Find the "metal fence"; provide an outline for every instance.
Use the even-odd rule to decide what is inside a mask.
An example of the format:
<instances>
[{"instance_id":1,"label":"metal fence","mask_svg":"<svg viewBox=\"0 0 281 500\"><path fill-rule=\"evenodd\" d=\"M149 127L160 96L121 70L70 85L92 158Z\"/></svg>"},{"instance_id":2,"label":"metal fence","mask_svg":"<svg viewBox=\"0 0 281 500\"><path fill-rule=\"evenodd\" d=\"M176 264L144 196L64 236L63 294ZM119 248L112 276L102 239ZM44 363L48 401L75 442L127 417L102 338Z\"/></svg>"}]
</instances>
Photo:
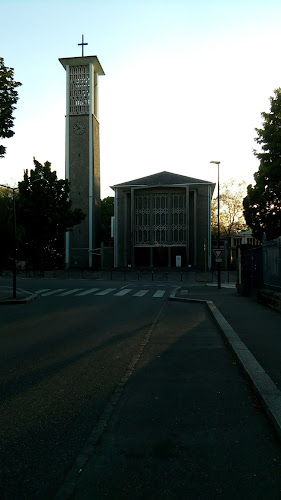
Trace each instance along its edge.
<instances>
[{"instance_id":1,"label":"metal fence","mask_svg":"<svg viewBox=\"0 0 281 500\"><path fill-rule=\"evenodd\" d=\"M153 281L157 282L161 281L194 284L217 284L217 273L213 271L202 272L198 271L182 269L177 270L171 269L148 268L146 269L118 269L114 268L109 270L77 269L34 270L17 270L17 276L22 278L69 279L100 280L117 281ZM221 283L236 283L237 279L237 271L221 271ZM0 274L1 277L6 278L12 277L12 271L2 271Z\"/></svg>"},{"instance_id":2,"label":"metal fence","mask_svg":"<svg viewBox=\"0 0 281 500\"><path fill-rule=\"evenodd\" d=\"M254 247L250 248L244 244L239 247L239 276L238 283L241 284L246 293L250 293L255 290L258 290L264 287L271 287L281 291L281 236L278 239L267 242L263 242L262 246Z\"/></svg>"},{"instance_id":3,"label":"metal fence","mask_svg":"<svg viewBox=\"0 0 281 500\"><path fill-rule=\"evenodd\" d=\"M263 246L263 267L264 285L269 286L276 287L281 289L281 236L277 239L272 241L266 242Z\"/></svg>"},{"instance_id":4,"label":"metal fence","mask_svg":"<svg viewBox=\"0 0 281 500\"><path fill-rule=\"evenodd\" d=\"M239 269L238 276L239 274L238 283L242 286L244 294L249 294L253 291L262 288L264 283L263 276L263 250L261 246L249 248L248 245L241 245L239 248Z\"/></svg>"}]
</instances>

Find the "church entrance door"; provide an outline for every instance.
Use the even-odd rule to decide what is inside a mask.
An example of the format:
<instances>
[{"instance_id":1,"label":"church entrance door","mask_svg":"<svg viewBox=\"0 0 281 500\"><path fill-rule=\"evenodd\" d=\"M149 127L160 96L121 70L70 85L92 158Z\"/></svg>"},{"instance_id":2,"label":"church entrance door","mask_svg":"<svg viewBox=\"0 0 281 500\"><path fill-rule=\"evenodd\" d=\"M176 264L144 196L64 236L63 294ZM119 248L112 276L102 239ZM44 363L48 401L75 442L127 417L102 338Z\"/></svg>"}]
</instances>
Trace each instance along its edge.
<instances>
[{"instance_id":1,"label":"church entrance door","mask_svg":"<svg viewBox=\"0 0 281 500\"><path fill-rule=\"evenodd\" d=\"M135 250L135 266L138 267L150 267L150 249L149 247L145 247L141 248L142 247L136 247Z\"/></svg>"},{"instance_id":2,"label":"church entrance door","mask_svg":"<svg viewBox=\"0 0 281 500\"><path fill-rule=\"evenodd\" d=\"M166 247L154 247L153 250L153 267L167 267L168 265L168 248Z\"/></svg>"}]
</instances>

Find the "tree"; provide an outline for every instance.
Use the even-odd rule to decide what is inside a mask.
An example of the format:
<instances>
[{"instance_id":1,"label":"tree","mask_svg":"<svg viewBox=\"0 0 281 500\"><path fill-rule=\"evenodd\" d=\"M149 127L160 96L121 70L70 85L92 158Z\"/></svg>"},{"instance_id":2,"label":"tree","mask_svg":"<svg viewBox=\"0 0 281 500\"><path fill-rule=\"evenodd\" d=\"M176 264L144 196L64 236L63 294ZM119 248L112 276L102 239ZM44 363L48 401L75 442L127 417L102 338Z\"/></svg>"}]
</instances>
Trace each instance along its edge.
<instances>
[{"instance_id":1,"label":"tree","mask_svg":"<svg viewBox=\"0 0 281 500\"><path fill-rule=\"evenodd\" d=\"M223 183L220 187L220 232L222 237L229 237L229 236L247 228L243 214L243 200L246 190L246 185L245 180L237 184L234 179L230 179L227 183ZM217 197L212 200L212 230L215 235L217 233L218 219L218 199Z\"/></svg>"},{"instance_id":2,"label":"tree","mask_svg":"<svg viewBox=\"0 0 281 500\"><path fill-rule=\"evenodd\" d=\"M274 91L275 96L270 98L270 113L265 112L261 113L263 119L262 128L255 128L258 135L255 140L262 147L260 152L254 150L254 154L260 161L259 169L254 175L255 185L250 184L247 189L247 195L244 199L244 213L247 224L252 228L253 235L262 242L263 233L265 233L268 240L275 239L281 235L281 88Z\"/></svg>"},{"instance_id":3,"label":"tree","mask_svg":"<svg viewBox=\"0 0 281 500\"><path fill-rule=\"evenodd\" d=\"M11 191L3 187L0 187L0 209L1 231L0 259L0 269L8 266L9 262L9 257L11 258L13 254L13 200L12 196Z\"/></svg>"},{"instance_id":4,"label":"tree","mask_svg":"<svg viewBox=\"0 0 281 500\"><path fill-rule=\"evenodd\" d=\"M107 241L111 239L111 218L114 214L114 197L112 197L108 196L108 197L101 200L101 237L102 241Z\"/></svg>"},{"instance_id":5,"label":"tree","mask_svg":"<svg viewBox=\"0 0 281 500\"><path fill-rule=\"evenodd\" d=\"M14 107L18 100L18 94L16 88L22 85L20 84L22 83L14 81L14 72L13 68L6 67L4 63L4 59L0 56L0 138L10 138L15 134L12 130L14 119L13 115L13 111L17 108ZM0 157L4 157L7 148L0 144Z\"/></svg>"},{"instance_id":6,"label":"tree","mask_svg":"<svg viewBox=\"0 0 281 500\"><path fill-rule=\"evenodd\" d=\"M55 171L51 171L51 164L47 161L42 165L34 158L35 168L30 170L30 175L27 169L24 174L24 180L18 184L19 191L18 198L18 206L17 210L19 223L24 227L24 240L21 245L22 258L31 262L34 266L38 266L54 264L59 257L62 259L64 244L64 234L78 224L85 218L85 214L78 208L72 209L69 197L70 187L68 180L58 179Z\"/></svg>"}]
</instances>

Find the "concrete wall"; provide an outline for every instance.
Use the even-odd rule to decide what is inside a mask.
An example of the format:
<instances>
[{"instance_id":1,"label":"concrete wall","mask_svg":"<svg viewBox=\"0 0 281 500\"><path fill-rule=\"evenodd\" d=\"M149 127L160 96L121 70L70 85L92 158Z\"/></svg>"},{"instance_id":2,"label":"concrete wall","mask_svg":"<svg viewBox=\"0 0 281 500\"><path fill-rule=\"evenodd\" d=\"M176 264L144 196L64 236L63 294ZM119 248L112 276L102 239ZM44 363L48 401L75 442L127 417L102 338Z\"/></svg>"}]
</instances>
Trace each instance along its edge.
<instances>
[{"instance_id":1,"label":"concrete wall","mask_svg":"<svg viewBox=\"0 0 281 500\"><path fill-rule=\"evenodd\" d=\"M70 198L72 202L72 208L79 208L86 214L86 218L78 225L74 227L70 234L70 266L87 266L89 256L88 252L89 242L89 169L89 115L69 116L69 170L70 192ZM74 131L74 126L77 122L81 122L85 127L85 133L78 135Z\"/></svg>"},{"instance_id":2,"label":"concrete wall","mask_svg":"<svg viewBox=\"0 0 281 500\"><path fill-rule=\"evenodd\" d=\"M78 225L74 227L70 234L70 267L80 266L87 267L89 264L89 168L90 155L89 148L89 115L69 116L69 170L70 192L70 198L72 202L72 208L79 208L86 214L86 218ZM99 124L96 118L92 116L93 143L92 162L93 193L93 207L92 211L93 229L93 248L100 246L100 157L99 134ZM78 122L84 123L85 133L78 135L74 133L74 125Z\"/></svg>"}]
</instances>

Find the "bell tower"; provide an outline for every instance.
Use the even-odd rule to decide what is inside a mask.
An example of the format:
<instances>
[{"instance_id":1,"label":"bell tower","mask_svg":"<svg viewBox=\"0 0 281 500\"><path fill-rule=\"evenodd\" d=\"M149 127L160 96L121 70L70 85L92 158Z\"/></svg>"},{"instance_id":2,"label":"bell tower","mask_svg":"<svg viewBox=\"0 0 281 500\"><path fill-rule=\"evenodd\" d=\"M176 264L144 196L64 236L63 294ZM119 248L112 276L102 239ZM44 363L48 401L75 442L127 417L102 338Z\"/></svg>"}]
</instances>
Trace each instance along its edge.
<instances>
[{"instance_id":1,"label":"bell tower","mask_svg":"<svg viewBox=\"0 0 281 500\"><path fill-rule=\"evenodd\" d=\"M99 134L98 77L105 74L97 56L84 56L84 38L82 34L82 57L64 58L59 59L66 72L66 127L65 176L70 182L70 197L73 208L81 208L86 215L85 219L70 232L66 234L66 252L65 257L66 267L74 267L79 266L92 267L92 260L93 250L100 245L100 145Z\"/></svg>"}]
</instances>

